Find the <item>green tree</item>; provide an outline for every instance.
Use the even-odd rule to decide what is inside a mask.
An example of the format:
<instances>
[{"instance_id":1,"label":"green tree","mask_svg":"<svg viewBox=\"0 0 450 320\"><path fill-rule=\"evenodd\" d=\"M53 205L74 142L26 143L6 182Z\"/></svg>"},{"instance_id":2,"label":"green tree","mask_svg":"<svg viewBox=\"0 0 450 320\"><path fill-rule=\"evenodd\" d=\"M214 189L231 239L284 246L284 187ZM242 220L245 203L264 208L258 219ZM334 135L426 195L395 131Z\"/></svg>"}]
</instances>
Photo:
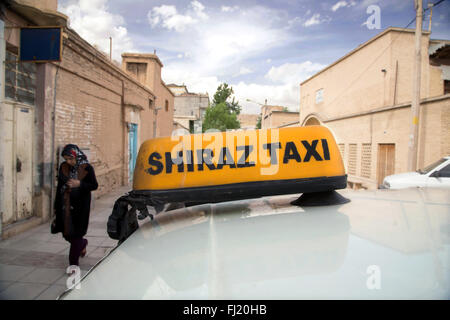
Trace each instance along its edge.
<instances>
[{"instance_id":1,"label":"green tree","mask_svg":"<svg viewBox=\"0 0 450 320\"><path fill-rule=\"evenodd\" d=\"M213 105L217 105L221 103L225 103L230 110L238 115L239 115L241 110L241 106L239 106L238 101L236 101L234 97L232 98L231 102L228 101L231 96L234 92L231 86L230 88L227 83L224 83L219 85L216 92L213 97Z\"/></svg>"},{"instance_id":2,"label":"green tree","mask_svg":"<svg viewBox=\"0 0 450 320\"><path fill-rule=\"evenodd\" d=\"M240 124L237 119L237 115L241 112L241 108L238 103L234 98L229 102L230 97L233 93L233 89L223 82L217 89L216 93L214 94L212 104L206 109L205 116L203 121L202 130L204 132L209 129L216 129L221 131L225 131L228 129L236 129L240 128Z\"/></svg>"},{"instance_id":3,"label":"green tree","mask_svg":"<svg viewBox=\"0 0 450 320\"><path fill-rule=\"evenodd\" d=\"M257 117L256 129L261 129L261 123L262 117L260 114L258 118Z\"/></svg>"},{"instance_id":4,"label":"green tree","mask_svg":"<svg viewBox=\"0 0 450 320\"><path fill-rule=\"evenodd\" d=\"M202 130L204 132L209 129L216 129L220 131L225 131L228 129L236 129L240 128L240 124L237 118L236 113L230 111L227 105L224 102L217 104L211 106L206 109L205 115L203 123Z\"/></svg>"}]
</instances>

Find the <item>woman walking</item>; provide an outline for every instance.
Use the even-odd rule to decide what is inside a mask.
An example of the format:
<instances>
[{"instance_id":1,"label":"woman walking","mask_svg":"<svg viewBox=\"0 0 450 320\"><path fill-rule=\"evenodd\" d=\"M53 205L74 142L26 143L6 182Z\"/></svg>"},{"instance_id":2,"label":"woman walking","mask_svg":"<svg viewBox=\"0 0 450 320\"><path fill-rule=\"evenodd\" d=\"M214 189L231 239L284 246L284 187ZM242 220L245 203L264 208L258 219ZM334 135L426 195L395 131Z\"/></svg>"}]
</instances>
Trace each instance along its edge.
<instances>
[{"instance_id":1,"label":"woman walking","mask_svg":"<svg viewBox=\"0 0 450 320\"><path fill-rule=\"evenodd\" d=\"M89 163L84 153L75 144L69 144L64 147L61 155L66 160L60 165L58 177L57 191L54 205L56 217L54 224L52 226L52 233L62 232L63 236L70 244L69 262L71 266L79 266L79 257L85 257L88 241L83 238L87 232L89 221L91 195L91 191L96 190L98 185L93 167Z\"/></svg>"}]
</instances>

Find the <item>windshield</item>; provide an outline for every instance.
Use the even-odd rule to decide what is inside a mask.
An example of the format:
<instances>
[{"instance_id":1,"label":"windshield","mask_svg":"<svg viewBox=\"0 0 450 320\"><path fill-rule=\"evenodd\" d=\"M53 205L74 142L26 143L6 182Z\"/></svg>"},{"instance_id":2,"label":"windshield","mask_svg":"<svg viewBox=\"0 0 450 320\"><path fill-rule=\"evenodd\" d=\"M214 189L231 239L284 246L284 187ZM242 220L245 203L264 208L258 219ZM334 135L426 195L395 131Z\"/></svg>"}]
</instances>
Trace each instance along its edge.
<instances>
[{"instance_id":1,"label":"windshield","mask_svg":"<svg viewBox=\"0 0 450 320\"><path fill-rule=\"evenodd\" d=\"M421 174L426 174L430 172L433 169L441 164L447 160L444 158L441 159L429 165L422 169L416 170Z\"/></svg>"}]
</instances>

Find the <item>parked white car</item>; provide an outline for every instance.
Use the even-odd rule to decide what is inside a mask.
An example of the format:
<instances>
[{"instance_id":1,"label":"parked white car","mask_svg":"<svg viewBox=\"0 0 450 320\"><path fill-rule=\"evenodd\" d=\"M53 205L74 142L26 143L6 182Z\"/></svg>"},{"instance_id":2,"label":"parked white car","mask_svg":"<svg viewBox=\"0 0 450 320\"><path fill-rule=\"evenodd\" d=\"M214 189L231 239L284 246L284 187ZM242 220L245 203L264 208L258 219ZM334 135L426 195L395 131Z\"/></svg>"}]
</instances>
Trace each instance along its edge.
<instances>
[{"instance_id":1,"label":"parked white car","mask_svg":"<svg viewBox=\"0 0 450 320\"><path fill-rule=\"evenodd\" d=\"M450 188L450 156L447 156L422 169L420 169L415 172L410 172L392 175L385 177L381 188L394 189L399 189L413 187L421 187L444 188Z\"/></svg>"},{"instance_id":2,"label":"parked white car","mask_svg":"<svg viewBox=\"0 0 450 320\"><path fill-rule=\"evenodd\" d=\"M399 190L340 190L339 194L352 201L344 204L311 206L295 206L291 204L299 195L285 195L194 206L160 213L151 221L147 220L144 224L85 275L77 287L67 291L59 299L163 299L188 300L223 299L227 300L242 299L449 299L450 253L450 189L411 188Z\"/></svg>"}]
</instances>

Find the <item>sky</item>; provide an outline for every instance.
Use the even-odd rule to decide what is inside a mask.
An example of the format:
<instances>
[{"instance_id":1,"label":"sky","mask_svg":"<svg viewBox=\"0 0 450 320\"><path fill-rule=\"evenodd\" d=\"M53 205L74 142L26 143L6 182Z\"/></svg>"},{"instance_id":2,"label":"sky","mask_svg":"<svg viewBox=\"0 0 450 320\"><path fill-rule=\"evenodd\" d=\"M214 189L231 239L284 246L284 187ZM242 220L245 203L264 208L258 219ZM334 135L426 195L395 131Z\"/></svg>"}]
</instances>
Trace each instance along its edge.
<instances>
[{"instance_id":1,"label":"sky","mask_svg":"<svg viewBox=\"0 0 450 320\"><path fill-rule=\"evenodd\" d=\"M279 0L275 1L259 0L185 0L170 0L58 0L58 10L69 16L70 27L92 44L109 54L109 37L113 37L113 59L121 62L121 52L156 53L163 63L162 78L165 83L185 84L190 92L208 93L211 99L220 83L227 83L233 88L235 97L243 108L242 113L260 114L260 104L281 105L292 111L298 111L300 103L300 83L379 33L389 27L406 27L415 16L414 0L337 0L325 1L303 0ZM446 0L433 9L431 39L450 39L450 0ZM430 10L424 17L424 29L428 28ZM415 28L415 22L408 27ZM424 0L424 9L428 5Z\"/></svg>"}]
</instances>

